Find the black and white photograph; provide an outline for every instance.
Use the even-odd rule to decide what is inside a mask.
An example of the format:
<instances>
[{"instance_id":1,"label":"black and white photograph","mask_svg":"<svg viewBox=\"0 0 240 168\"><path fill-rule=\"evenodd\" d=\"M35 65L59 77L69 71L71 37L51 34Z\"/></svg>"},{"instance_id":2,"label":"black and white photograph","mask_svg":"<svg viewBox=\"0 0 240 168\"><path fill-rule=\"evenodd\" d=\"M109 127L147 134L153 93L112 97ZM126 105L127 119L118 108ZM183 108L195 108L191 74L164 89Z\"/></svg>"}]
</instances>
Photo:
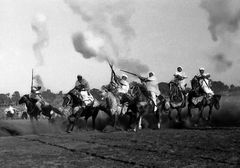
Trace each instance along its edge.
<instances>
[{"instance_id":1,"label":"black and white photograph","mask_svg":"<svg viewBox=\"0 0 240 168\"><path fill-rule=\"evenodd\" d=\"M235 168L240 167L240 5L240 0L0 0L0 168L7 168L170 168Z\"/></svg>"}]
</instances>

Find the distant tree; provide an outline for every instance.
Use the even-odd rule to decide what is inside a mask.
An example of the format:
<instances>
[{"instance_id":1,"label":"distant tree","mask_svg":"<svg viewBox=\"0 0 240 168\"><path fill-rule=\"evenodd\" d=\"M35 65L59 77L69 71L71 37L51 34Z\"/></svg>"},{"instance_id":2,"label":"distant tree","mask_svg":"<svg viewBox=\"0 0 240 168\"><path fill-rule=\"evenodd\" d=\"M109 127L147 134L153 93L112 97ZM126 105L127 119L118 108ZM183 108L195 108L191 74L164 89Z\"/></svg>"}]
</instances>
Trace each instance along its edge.
<instances>
[{"instance_id":1,"label":"distant tree","mask_svg":"<svg viewBox=\"0 0 240 168\"><path fill-rule=\"evenodd\" d=\"M8 94L0 94L0 105L2 106L5 105L3 106L10 105L12 102L10 97L10 93L6 93Z\"/></svg>"},{"instance_id":2,"label":"distant tree","mask_svg":"<svg viewBox=\"0 0 240 168\"><path fill-rule=\"evenodd\" d=\"M229 86L220 81L212 81L212 88L215 93L220 93L226 91L230 90L229 89Z\"/></svg>"}]
</instances>

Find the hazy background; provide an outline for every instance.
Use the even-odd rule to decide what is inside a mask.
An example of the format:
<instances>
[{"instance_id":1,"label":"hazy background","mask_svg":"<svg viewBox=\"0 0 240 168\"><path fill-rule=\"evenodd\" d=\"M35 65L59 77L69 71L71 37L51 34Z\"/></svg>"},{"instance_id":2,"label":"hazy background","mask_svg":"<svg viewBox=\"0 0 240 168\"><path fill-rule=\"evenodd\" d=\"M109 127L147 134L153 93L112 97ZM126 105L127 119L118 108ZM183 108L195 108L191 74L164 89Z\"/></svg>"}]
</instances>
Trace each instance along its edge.
<instances>
[{"instance_id":1,"label":"hazy background","mask_svg":"<svg viewBox=\"0 0 240 168\"><path fill-rule=\"evenodd\" d=\"M77 74L82 74L90 83L91 87L98 87L109 82L110 70L106 61L107 57L115 63L116 71L120 74L122 73L117 70L121 68L146 75L148 71L154 71L160 81L169 81L178 65L183 66L185 72L190 78L197 73L200 66L205 67L206 71L212 74L212 80L220 80L229 85L232 84L239 85L240 79L238 73L240 69L239 49L240 39L239 25L240 15L240 1L236 0L153 0L70 0L0 0L0 92L4 93L18 90L21 94L30 92L31 76L31 69L34 68L34 73L44 86L55 92L62 90L66 92L73 87Z\"/></svg>"}]
</instances>

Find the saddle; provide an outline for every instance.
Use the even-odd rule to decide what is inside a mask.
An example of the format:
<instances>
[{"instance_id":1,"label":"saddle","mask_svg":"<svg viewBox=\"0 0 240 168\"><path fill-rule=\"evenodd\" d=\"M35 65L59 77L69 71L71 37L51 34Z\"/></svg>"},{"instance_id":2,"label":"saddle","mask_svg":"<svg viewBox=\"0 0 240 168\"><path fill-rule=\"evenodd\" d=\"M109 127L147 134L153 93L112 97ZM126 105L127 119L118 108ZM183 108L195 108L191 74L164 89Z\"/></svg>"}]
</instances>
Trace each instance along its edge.
<instances>
[{"instance_id":1,"label":"saddle","mask_svg":"<svg viewBox=\"0 0 240 168\"><path fill-rule=\"evenodd\" d=\"M80 94L80 98L83 102L85 106L89 106L93 104L92 103L94 102L94 99L92 95L87 91L81 91Z\"/></svg>"}]
</instances>

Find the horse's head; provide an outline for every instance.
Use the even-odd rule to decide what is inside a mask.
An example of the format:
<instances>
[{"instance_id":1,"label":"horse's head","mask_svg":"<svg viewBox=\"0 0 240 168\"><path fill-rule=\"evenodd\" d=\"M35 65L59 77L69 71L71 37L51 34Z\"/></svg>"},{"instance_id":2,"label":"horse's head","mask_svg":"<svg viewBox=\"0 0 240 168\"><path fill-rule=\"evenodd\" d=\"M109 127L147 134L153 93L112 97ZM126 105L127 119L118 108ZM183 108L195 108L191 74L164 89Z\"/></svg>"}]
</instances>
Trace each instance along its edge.
<instances>
[{"instance_id":1,"label":"horse's head","mask_svg":"<svg viewBox=\"0 0 240 168\"><path fill-rule=\"evenodd\" d=\"M177 94L177 93L179 90L178 84L174 82L170 82L169 85L170 95Z\"/></svg>"},{"instance_id":2,"label":"horse's head","mask_svg":"<svg viewBox=\"0 0 240 168\"><path fill-rule=\"evenodd\" d=\"M220 109L220 103L221 95L213 95L212 100L213 98L213 104L217 111L218 110Z\"/></svg>"},{"instance_id":3,"label":"horse's head","mask_svg":"<svg viewBox=\"0 0 240 168\"><path fill-rule=\"evenodd\" d=\"M135 83L137 82L133 83L130 85L130 94L133 98L137 98L142 100L143 99L147 99L148 96L149 98L149 94L147 89L146 86L140 83Z\"/></svg>"},{"instance_id":4,"label":"horse's head","mask_svg":"<svg viewBox=\"0 0 240 168\"><path fill-rule=\"evenodd\" d=\"M25 104L29 101L30 101L29 95L27 94L23 96L22 96L19 101L19 105L20 104L26 103Z\"/></svg>"},{"instance_id":5,"label":"horse's head","mask_svg":"<svg viewBox=\"0 0 240 168\"><path fill-rule=\"evenodd\" d=\"M72 102L72 98L70 94L67 94L63 97L63 101L62 106L65 107L69 106Z\"/></svg>"},{"instance_id":6,"label":"horse's head","mask_svg":"<svg viewBox=\"0 0 240 168\"><path fill-rule=\"evenodd\" d=\"M197 76L193 76L195 77L191 80L191 86L193 90L195 90L200 87L200 86Z\"/></svg>"}]
</instances>

